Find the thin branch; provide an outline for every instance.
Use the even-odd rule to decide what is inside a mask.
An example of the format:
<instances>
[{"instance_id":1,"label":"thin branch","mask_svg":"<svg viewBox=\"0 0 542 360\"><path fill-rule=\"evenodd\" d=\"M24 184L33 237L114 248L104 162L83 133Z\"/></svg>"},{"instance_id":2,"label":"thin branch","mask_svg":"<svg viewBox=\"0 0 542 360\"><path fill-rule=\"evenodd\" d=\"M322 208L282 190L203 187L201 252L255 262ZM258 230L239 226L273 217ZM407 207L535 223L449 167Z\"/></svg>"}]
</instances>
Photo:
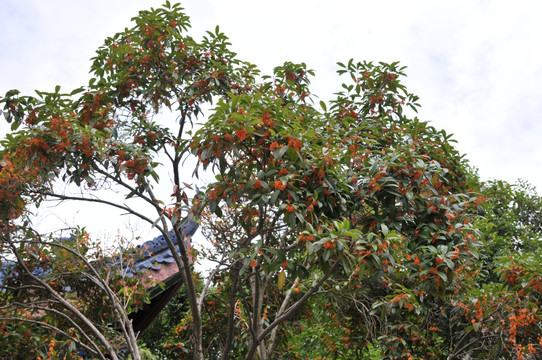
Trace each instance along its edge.
<instances>
[{"instance_id":1,"label":"thin branch","mask_svg":"<svg viewBox=\"0 0 542 360\"><path fill-rule=\"evenodd\" d=\"M112 181L117 184L122 186L124 188L132 193L137 193L139 198L145 201L153 207L156 208L158 205L149 198L142 193L138 192L137 188L131 186L121 179L113 176L111 174L104 170L100 169L95 169L96 171Z\"/></svg>"},{"instance_id":2,"label":"thin branch","mask_svg":"<svg viewBox=\"0 0 542 360\"><path fill-rule=\"evenodd\" d=\"M325 274L319 281L315 282L307 292L297 301L293 304L282 314L276 317L274 321L264 330L263 330L251 345L245 359L249 360L253 358L255 352L259 344L273 329L292 316L313 294L317 292L322 285L329 277L339 262L337 260L332 266L329 270L328 274Z\"/></svg>"},{"instance_id":3,"label":"thin branch","mask_svg":"<svg viewBox=\"0 0 542 360\"><path fill-rule=\"evenodd\" d=\"M73 196L63 195L54 193L44 192L43 191L42 195L49 196L57 198L61 200L70 200L79 201L92 202L99 203L111 206L125 211L151 224L155 222L140 213L133 210L129 207L125 205L120 205L116 203L101 199L95 198L89 198Z\"/></svg>"},{"instance_id":4,"label":"thin branch","mask_svg":"<svg viewBox=\"0 0 542 360\"><path fill-rule=\"evenodd\" d=\"M92 346L95 350L96 353L101 353L99 348L86 333L71 317L64 313L55 309L38 305L18 303L19 302L14 302L13 305L25 309L29 308L41 310L46 312L50 312L56 314L60 316L70 323L79 331L80 335L86 339ZM84 347L89 349L89 352L93 350L79 340L75 339L68 335L65 335L74 341L80 344ZM54 301L52 302L59 303Z\"/></svg>"},{"instance_id":5,"label":"thin branch","mask_svg":"<svg viewBox=\"0 0 542 360\"><path fill-rule=\"evenodd\" d=\"M81 260L93 274L86 274L88 278L101 288L105 292L112 303L114 312L120 325L126 339L129 344L132 354L138 358L138 348L135 342L136 338L131 325L131 321L128 317L125 310L121 305L120 301L116 295L100 276L96 269L92 265L89 261L78 252L70 248L58 243L49 243L41 241L31 240L33 241L20 241L30 243L34 242L43 243L61 248L73 254ZM65 307L73 313L87 325L106 347L113 358L117 358L112 347L107 340L88 318L66 300L49 285L29 270L17 251L13 243L10 238L9 243L19 263L30 277L41 285L56 299Z\"/></svg>"},{"instance_id":6,"label":"thin branch","mask_svg":"<svg viewBox=\"0 0 542 360\"><path fill-rule=\"evenodd\" d=\"M178 226L173 227L179 248L180 254L178 253L168 232L163 230L162 233L171 252L176 264L178 267L185 285L186 290L186 294L188 298L193 320L194 333L192 337L192 340L194 347L195 358L203 358L202 337L202 323L201 314L198 302L197 292L192 271L189 265L189 260L186 248L184 244L184 234L182 234ZM162 229L167 229L166 217L158 210L160 220L162 224ZM157 200L149 186L147 186L147 191L152 200L156 202Z\"/></svg>"},{"instance_id":7,"label":"thin branch","mask_svg":"<svg viewBox=\"0 0 542 360\"><path fill-rule=\"evenodd\" d=\"M233 342L234 330L234 320L236 299L236 295L238 292L240 282L240 278L239 273L241 264L239 260L233 264L231 268L232 278L232 284L230 290L228 306L227 320L226 331L226 338L224 346L222 349L222 353L221 360L228 360L230 351Z\"/></svg>"},{"instance_id":8,"label":"thin branch","mask_svg":"<svg viewBox=\"0 0 542 360\"><path fill-rule=\"evenodd\" d=\"M56 291L49 285L37 276L32 273L28 268L18 253L17 250L10 240L9 244L12 249L12 251L21 266L27 274L29 276L35 281L44 287L55 299L87 325L89 328L100 341L108 351L111 356L113 360L117 360L118 358L112 347L108 341L89 319L70 303L66 300Z\"/></svg>"},{"instance_id":9,"label":"thin branch","mask_svg":"<svg viewBox=\"0 0 542 360\"><path fill-rule=\"evenodd\" d=\"M106 359L101 351L92 349L83 343L76 339L71 336L64 331L54 326L40 321L29 319L21 318L5 317L0 317L0 321L24 322L30 323L36 325L49 329L66 337L80 345L90 352L98 355L101 359L106 360Z\"/></svg>"},{"instance_id":10,"label":"thin branch","mask_svg":"<svg viewBox=\"0 0 542 360\"><path fill-rule=\"evenodd\" d=\"M207 279L206 283L200 294L198 298L198 306L201 311L203 304L203 302L210 288L212 281L221 269L221 265L217 265L209 275Z\"/></svg>"}]
</instances>

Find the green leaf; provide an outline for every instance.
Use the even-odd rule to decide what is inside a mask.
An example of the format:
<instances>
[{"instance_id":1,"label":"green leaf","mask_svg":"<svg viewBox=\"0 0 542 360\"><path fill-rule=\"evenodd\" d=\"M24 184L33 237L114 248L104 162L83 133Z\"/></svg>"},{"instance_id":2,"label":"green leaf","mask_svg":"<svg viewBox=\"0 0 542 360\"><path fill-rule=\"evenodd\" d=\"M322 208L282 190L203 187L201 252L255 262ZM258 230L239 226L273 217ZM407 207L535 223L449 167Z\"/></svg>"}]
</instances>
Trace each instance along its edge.
<instances>
[{"instance_id":1,"label":"green leaf","mask_svg":"<svg viewBox=\"0 0 542 360\"><path fill-rule=\"evenodd\" d=\"M69 94L72 96L82 92L86 90L82 87L75 89ZM37 90L36 91L37 93Z\"/></svg>"},{"instance_id":2,"label":"green leaf","mask_svg":"<svg viewBox=\"0 0 542 360\"><path fill-rule=\"evenodd\" d=\"M447 274L445 274L442 272L437 272L437 274L442 280L447 281L448 279L446 275Z\"/></svg>"},{"instance_id":3,"label":"green leaf","mask_svg":"<svg viewBox=\"0 0 542 360\"><path fill-rule=\"evenodd\" d=\"M279 160L285 154L288 149L288 146L286 145L283 146L279 148L276 148L273 152L273 156L275 160Z\"/></svg>"},{"instance_id":4,"label":"green leaf","mask_svg":"<svg viewBox=\"0 0 542 360\"><path fill-rule=\"evenodd\" d=\"M448 251L448 246L444 245L439 245L438 247L438 251L442 254L446 254Z\"/></svg>"},{"instance_id":5,"label":"green leaf","mask_svg":"<svg viewBox=\"0 0 542 360\"><path fill-rule=\"evenodd\" d=\"M19 94L20 92L19 90L13 89L8 91L7 90L5 97L8 98L12 97Z\"/></svg>"},{"instance_id":6,"label":"green leaf","mask_svg":"<svg viewBox=\"0 0 542 360\"><path fill-rule=\"evenodd\" d=\"M296 211L295 214L299 220L301 222L299 223L304 223L305 221L305 220L302 215L302 214Z\"/></svg>"},{"instance_id":7,"label":"green leaf","mask_svg":"<svg viewBox=\"0 0 542 360\"><path fill-rule=\"evenodd\" d=\"M325 111L323 112L327 112L327 107L324 101L320 101L320 104L321 108Z\"/></svg>"},{"instance_id":8,"label":"green leaf","mask_svg":"<svg viewBox=\"0 0 542 360\"><path fill-rule=\"evenodd\" d=\"M276 205L277 199L280 193L280 190L276 189L278 190L275 190L271 196L270 204L272 205Z\"/></svg>"},{"instance_id":9,"label":"green leaf","mask_svg":"<svg viewBox=\"0 0 542 360\"><path fill-rule=\"evenodd\" d=\"M315 249L314 244L310 241L306 243L306 248L308 255L312 255L314 253Z\"/></svg>"},{"instance_id":10,"label":"green leaf","mask_svg":"<svg viewBox=\"0 0 542 360\"><path fill-rule=\"evenodd\" d=\"M295 228L296 222L296 217L294 213L289 213L288 218L288 224L289 224L291 228Z\"/></svg>"},{"instance_id":11,"label":"green leaf","mask_svg":"<svg viewBox=\"0 0 542 360\"><path fill-rule=\"evenodd\" d=\"M286 279L286 275L284 270L282 270L279 275L277 283L277 287L279 291L282 290L283 287Z\"/></svg>"}]
</instances>

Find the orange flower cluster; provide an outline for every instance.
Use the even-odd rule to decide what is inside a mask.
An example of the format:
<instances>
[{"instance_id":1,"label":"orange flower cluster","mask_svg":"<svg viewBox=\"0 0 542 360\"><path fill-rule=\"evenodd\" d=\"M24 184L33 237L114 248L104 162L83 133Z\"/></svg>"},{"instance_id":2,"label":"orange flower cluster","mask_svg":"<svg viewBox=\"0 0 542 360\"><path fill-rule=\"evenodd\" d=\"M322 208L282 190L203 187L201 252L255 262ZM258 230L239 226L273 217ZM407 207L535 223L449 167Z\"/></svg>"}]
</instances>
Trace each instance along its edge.
<instances>
[{"instance_id":1,"label":"orange flower cluster","mask_svg":"<svg viewBox=\"0 0 542 360\"><path fill-rule=\"evenodd\" d=\"M383 176L386 174L384 172L380 172L372 179L371 180L369 184L369 189L372 191L380 191L381 189L380 185L378 184L378 180Z\"/></svg>"},{"instance_id":2,"label":"orange flower cluster","mask_svg":"<svg viewBox=\"0 0 542 360\"><path fill-rule=\"evenodd\" d=\"M537 321L534 315L527 308L523 308L516 314L512 315L508 318L510 325L509 338L513 345L516 347L518 358L519 359L523 358L523 354L524 350L522 345L516 343L516 339L518 335L518 329L523 328L527 328L533 324ZM533 354L537 351L529 343L530 346L529 351Z\"/></svg>"},{"instance_id":3,"label":"orange flower cluster","mask_svg":"<svg viewBox=\"0 0 542 360\"><path fill-rule=\"evenodd\" d=\"M303 144L301 140L298 139L288 138L288 146L293 148L296 152L300 151L301 148Z\"/></svg>"},{"instance_id":4,"label":"orange flower cluster","mask_svg":"<svg viewBox=\"0 0 542 360\"><path fill-rule=\"evenodd\" d=\"M518 283L519 282L519 278L524 275L524 271L525 269L523 267L513 264L506 268L503 273L503 276L508 282L509 283L513 285Z\"/></svg>"},{"instance_id":5,"label":"orange flower cluster","mask_svg":"<svg viewBox=\"0 0 542 360\"><path fill-rule=\"evenodd\" d=\"M55 353L54 348L56 343L54 339L51 339L51 340L49 344L48 353L47 355L50 359Z\"/></svg>"},{"instance_id":6,"label":"orange flower cluster","mask_svg":"<svg viewBox=\"0 0 542 360\"><path fill-rule=\"evenodd\" d=\"M276 123L271 117L270 113L266 111L265 111L261 117L259 118L267 128L273 128Z\"/></svg>"},{"instance_id":7,"label":"orange flower cluster","mask_svg":"<svg viewBox=\"0 0 542 360\"><path fill-rule=\"evenodd\" d=\"M14 219L20 216L26 204L24 197L24 190L30 186L34 188L44 185L49 180L48 171L58 171L57 161L65 155L67 146L71 145L66 132L69 128L62 119L51 119L51 129L46 129L46 134L42 134L20 140L0 161L0 209L3 218L9 218ZM39 199L33 197L33 202ZM83 143L77 146L84 146Z\"/></svg>"},{"instance_id":8,"label":"orange flower cluster","mask_svg":"<svg viewBox=\"0 0 542 360\"><path fill-rule=\"evenodd\" d=\"M332 242L334 241L328 240L327 242L323 244L323 248L326 249L334 248L336 247L336 243Z\"/></svg>"},{"instance_id":9,"label":"orange flower cluster","mask_svg":"<svg viewBox=\"0 0 542 360\"><path fill-rule=\"evenodd\" d=\"M406 301L408 297L408 295L406 294L399 294L390 300L391 303L397 303L401 301Z\"/></svg>"},{"instance_id":10,"label":"orange flower cluster","mask_svg":"<svg viewBox=\"0 0 542 360\"><path fill-rule=\"evenodd\" d=\"M278 141L277 143L276 141L274 142L270 145L270 150L273 151L277 148L279 147Z\"/></svg>"},{"instance_id":11,"label":"orange flower cluster","mask_svg":"<svg viewBox=\"0 0 542 360\"><path fill-rule=\"evenodd\" d=\"M298 242L313 241L314 239L314 235L312 234L302 234L299 238Z\"/></svg>"},{"instance_id":12,"label":"orange flower cluster","mask_svg":"<svg viewBox=\"0 0 542 360\"><path fill-rule=\"evenodd\" d=\"M130 180L134 179L137 175L141 174L145 171L147 167L148 161L147 159L137 159L135 160L129 160L125 162L125 165L127 169L127 175L129 180Z\"/></svg>"},{"instance_id":13,"label":"orange flower cluster","mask_svg":"<svg viewBox=\"0 0 542 360\"><path fill-rule=\"evenodd\" d=\"M257 190L262 188L263 187L261 183L260 179L257 179L253 186L252 185L253 189Z\"/></svg>"},{"instance_id":14,"label":"orange flower cluster","mask_svg":"<svg viewBox=\"0 0 542 360\"><path fill-rule=\"evenodd\" d=\"M23 208L26 202L21 198L21 193L25 185L25 183L28 179L28 175L24 174L14 167L10 159L9 155L5 155L0 170L0 215L4 218L14 219L20 216L22 213Z\"/></svg>"},{"instance_id":15,"label":"orange flower cluster","mask_svg":"<svg viewBox=\"0 0 542 360\"><path fill-rule=\"evenodd\" d=\"M247 135L247 130L245 129L241 129L239 130L235 130L236 135L239 140L242 141L246 139Z\"/></svg>"},{"instance_id":16,"label":"orange flower cluster","mask_svg":"<svg viewBox=\"0 0 542 360\"><path fill-rule=\"evenodd\" d=\"M274 188L277 189L281 190L281 191L285 189L286 187L286 185L280 180L276 180L274 184Z\"/></svg>"}]
</instances>

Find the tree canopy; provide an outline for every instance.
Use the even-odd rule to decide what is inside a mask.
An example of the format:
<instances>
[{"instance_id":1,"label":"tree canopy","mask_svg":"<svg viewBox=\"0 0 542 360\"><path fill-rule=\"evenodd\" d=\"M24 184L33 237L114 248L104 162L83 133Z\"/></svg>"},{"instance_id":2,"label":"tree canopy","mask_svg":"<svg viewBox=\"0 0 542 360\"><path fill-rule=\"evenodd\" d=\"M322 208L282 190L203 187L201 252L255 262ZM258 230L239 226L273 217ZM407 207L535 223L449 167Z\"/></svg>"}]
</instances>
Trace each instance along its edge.
<instances>
[{"instance_id":1,"label":"tree canopy","mask_svg":"<svg viewBox=\"0 0 542 360\"><path fill-rule=\"evenodd\" d=\"M319 101L309 88L314 72L305 64L285 63L262 76L256 66L238 59L218 27L198 42L188 35L189 19L178 4L166 3L163 7L139 12L132 27L107 39L93 60L90 84L67 93L37 91L37 97L10 91L0 101L12 130L1 143L0 196L0 260L15 262L21 271L7 275L2 286L0 327L3 337L0 354L14 354L22 350L42 358L55 356L57 340L74 345L61 356L77 359L83 350L98 356L141 358L127 313L147 300L140 280L112 273L99 265L104 256L86 245L88 234L76 230L67 242L37 231L32 222L31 208L45 201L69 201L107 205L154 226L168 242L182 278L186 306L177 306L178 321L167 323L162 342L152 340L160 357L206 359L376 358L403 359L521 358L541 351L539 261L528 253L537 252L540 235L540 198L525 184L518 190L502 182L482 184L454 145L450 135L417 118L418 98L402 84L406 69L398 63L338 62L338 75L345 81L330 102ZM187 221L199 221L209 246L194 248L181 241L178 253L170 237L182 238L181 227ZM78 321L60 321L90 306L104 317L81 316ZM190 259L213 263L207 274L198 274ZM53 299L56 306L34 305L42 292ZM109 201L108 190L124 194L124 202ZM58 183L78 187L77 195L64 193ZM35 269L52 269L45 278L37 275ZM93 270L92 274L78 269L80 261ZM186 159L197 158L195 168L187 168ZM512 251L508 260L501 256L504 249ZM50 348L37 346L48 338ZM96 289L85 288L90 278Z\"/></svg>"}]
</instances>

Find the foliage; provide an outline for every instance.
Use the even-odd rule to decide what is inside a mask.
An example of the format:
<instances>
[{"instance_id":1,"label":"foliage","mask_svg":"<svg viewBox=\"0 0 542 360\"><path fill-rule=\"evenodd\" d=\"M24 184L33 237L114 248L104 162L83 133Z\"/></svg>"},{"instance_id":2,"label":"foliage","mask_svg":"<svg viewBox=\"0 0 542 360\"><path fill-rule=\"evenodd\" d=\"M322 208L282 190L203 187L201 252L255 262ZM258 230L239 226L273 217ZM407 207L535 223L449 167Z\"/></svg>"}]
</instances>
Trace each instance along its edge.
<instances>
[{"instance_id":1,"label":"foliage","mask_svg":"<svg viewBox=\"0 0 542 360\"><path fill-rule=\"evenodd\" d=\"M28 234L29 205L51 200L93 202L110 206L156 226L169 244L182 277L186 306L179 307L182 319L162 318L158 324L170 328L164 339L147 339L162 357L204 359L285 359L298 356L311 358L460 359L468 355L483 358L518 358L541 350L538 310L540 293L539 262L527 253L538 249L540 201L527 187L518 193L497 183L482 188L464 159L453 146L451 136L414 116L419 100L402 85L405 68L396 63L340 62L338 73L347 78L333 101L316 103L310 88L311 70L304 64L286 63L274 69L273 75L260 77L257 67L237 59L218 27L199 42L186 35L190 22L179 6L166 3L162 8L139 12L134 27L107 39L93 60L90 85L67 94L38 92L37 98L10 91L1 101L14 131L2 142L0 178L0 217L3 227L2 249L39 268L38 259L62 259L47 252L64 246L50 239L33 260L27 248L8 245L19 229ZM168 230L180 238L184 218L201 220L210 248L191 249L182 242L177 253ZM189 202L190 185L182 180L184 159L197 156L196 177L215 177ZM134 359L141 357L127 323L121 335L110 327L102 327L100 344L127 343ZM202 280L191 265L191 257L213 261L216 265ZM64 272L73 289L85 282L72 266ZM66 195L53 186L61 181L79 187L80 195ZM101 191L111 188L127 197L125 203L110 201ZM210 104L216 104L205 122L196 128L192 124ZM99 298L87 299L76 306L108 308ZM18 337L24 330L19 323L6 322L10 336ZM40 341L52 330L44 327L27 333ZM108 282L114 294L126 294L132 283L119 287ZM120 318L138 304L131 300L119 311ZM506 248L516 252L506 261L496 255ZM112 322L89 317L89 323L101 326ZM161 194L160 188L172 189L171 199ZM107 274L97 272L94 279L109 279ZM129 204L131 198L141 200L136 207ZM65 246L65 250L77 249L77 243ZM167 171L171 182L159 177ZM488 218L479 217L484 206Z\"/></svg>"},{"instance_id":2,"label":"foliage","mask_svg":"<svg viewBox=\"0 0 542 360\"><path fill-rule=\"evenodd\" d=\"M468 176L461 158L448 141L448 135L418 120L406 118L404 106L416 107L416 97L408 93L400 82L403 69L395 65L350 62L338 72L349 74L354 83L346 84L328 109L322 102L320 110L311 105L308 88L310 71L303 65L287 64L275 69L274 77L265 79L255 94L235 96L219 103L207 122L195 135L191 145L204 167L214 165L218 174L208 193L208 210L225 220L210 218L209 236L214 239L217 260L235 280L231 295L244 300L239 305L240 317L251 336L245 336L249 354L257 351L260 358L269 358L278 345L278 326L293 315L311 296L323 291L328 292L331 284L341 293L353 293L347 298L357 302L357 292L368 298L368 309L383 309L383 325L395 321L414 321L423 310L419 302L430 297L432 302L446 297L453 288L460 287L462 279L453 275L473 270L468 266L476 255L475 232L472 228L473 210L481 199L464 188ZM386 344L401 338L389 325L385 329L369 328L357 340L355 346L365 343L373 335L383 332L382 339L389 357L401 358L411 351L426 356L427 344L405 344L399 347ZM366 318L374 315L369 313L352 327L367 325ZM270 344L266 345L263 338L270 334ZM335 302L341 308L344 303L337 298Z\"/></svg>"},{"instance_id":3,"label":"foliage","mask_svg":"<svg viewBox=\"0 0 542 360\"><path fill-rule=\"evenodd\" d=\"M494 271L500 260L504 260L511 256L515 257L528 256L537 256L540 252L539 242L542 237L542 199L531 185L524 181L519 181L515 184L509 184L503 181L491 181L484 184L482 191L487 200L483 205L484 219L479 226L483 231L486 244L485 259L489 273L488 278L494 280L498 274Z\"/></svg>"},{"instance_id":4,"label":"foliage","mask_svg":"<svg viewBox=\"0 0 542 360\"><path fill-rule=\"evenodd\" d=\"M113 259L99 244L91 240L84 230L74 230L68 238L45 237L31 231L26 227L15 227L1 232L3 254L10 253L16 260L10 261L8 256L1 258L3 275L0 290L3 296L0 303L1 315L2 342L0 358L79 358L83 354L103 359L106 353L122 353L126 346L124 336L129 337L131 324L127 314L143 305L149 299L146 290L139 278L125 276L125 272L138 257L133 251L118 255Z\"/></svg>"},{"instance_id":5,"label":"foliage","mask_svg":"<svg viewBox=\"0 0 542 360\"><path fill-rule=\"evenodd\" d=\"M540 257L541 221L542 200L533 187L525 181L520 180L515 184L509 184L503 181L492 181L482 184L481 191L486 200L478 210L485 215L477 221L477 226L480 230L485 249L482 255L482 264L476 285L470 288L458 303L464 310L465 317L472 322L474 330L482 333L476 340L469 339L479 356L521 358L527 354L533 356L540 351L542 330L539 325L541 319L538 314L540 309L542 273L540 271ZM484 352L484 347L476 349L483 341L488 345Z\"/></svg>"},{"instance_id":6,"label":"foliage","mask_svg":"<svg viewBox=\"0 0 542 360\"><path fill-rule=\"evenodd\" d=\"M167 346L175 343L178 349L179 338L176 329L188 310L187 297L182 287L168 303L152 323L138 339L139 342L144 344L145 348L152 349L151 351L158 359L176 359L178 356L168 349L172 346Z\"/></svg>"},{"instance_id":7,"label":"foliage","mask_svg":"<svg viewBox=\"0 0 542 360\"><path fill-rule=\"evenodd\" d=\"M180 163L187 150L182 136L186 125L201 112L200 105L211 100L213 96L224 95L230 91L243 92L250 84L251 66L235 60L233 53L227 49L227 38L216 29L199 43L183 33L189 28L188 18L179 6L166 3L162 8L143 11L134 20L135 26L108 39L98 51L91 68L94 76L87 87L77 89L67 94L61 93L59 86L52 93L37 91L37 97L19 95L17 90L10 91L0 101L4 106L4 115L14 130L2 143L2 165L0 176L0 217L4 231L10 236L13 223L25 225L30 205L39 206L42 201L50 200L92 202L110 206L156 226L173 249L169 230L173 228L177 238L182 239L180 230L188 202L180 176ZM180 254L175 251L174 256L186 284L197 325L199 312L191 269L188 267L190 255L185 247L181 246ZM158 183L158 152L171 165L173 200L156 198L153 186ZM141 200L136 209L127 202L113 202L100 191L109 189L125 195L126 199L135 198ZM164 108L176 113L177 118L164 126L153 119ZM61 182L79 187L77 195L66 194L55 185ZM137 352L134 342L129 351ZM2 247L7 252L19 249ZM109 355L115 356L112 349Z\"/></svg>"}]
</instances>

